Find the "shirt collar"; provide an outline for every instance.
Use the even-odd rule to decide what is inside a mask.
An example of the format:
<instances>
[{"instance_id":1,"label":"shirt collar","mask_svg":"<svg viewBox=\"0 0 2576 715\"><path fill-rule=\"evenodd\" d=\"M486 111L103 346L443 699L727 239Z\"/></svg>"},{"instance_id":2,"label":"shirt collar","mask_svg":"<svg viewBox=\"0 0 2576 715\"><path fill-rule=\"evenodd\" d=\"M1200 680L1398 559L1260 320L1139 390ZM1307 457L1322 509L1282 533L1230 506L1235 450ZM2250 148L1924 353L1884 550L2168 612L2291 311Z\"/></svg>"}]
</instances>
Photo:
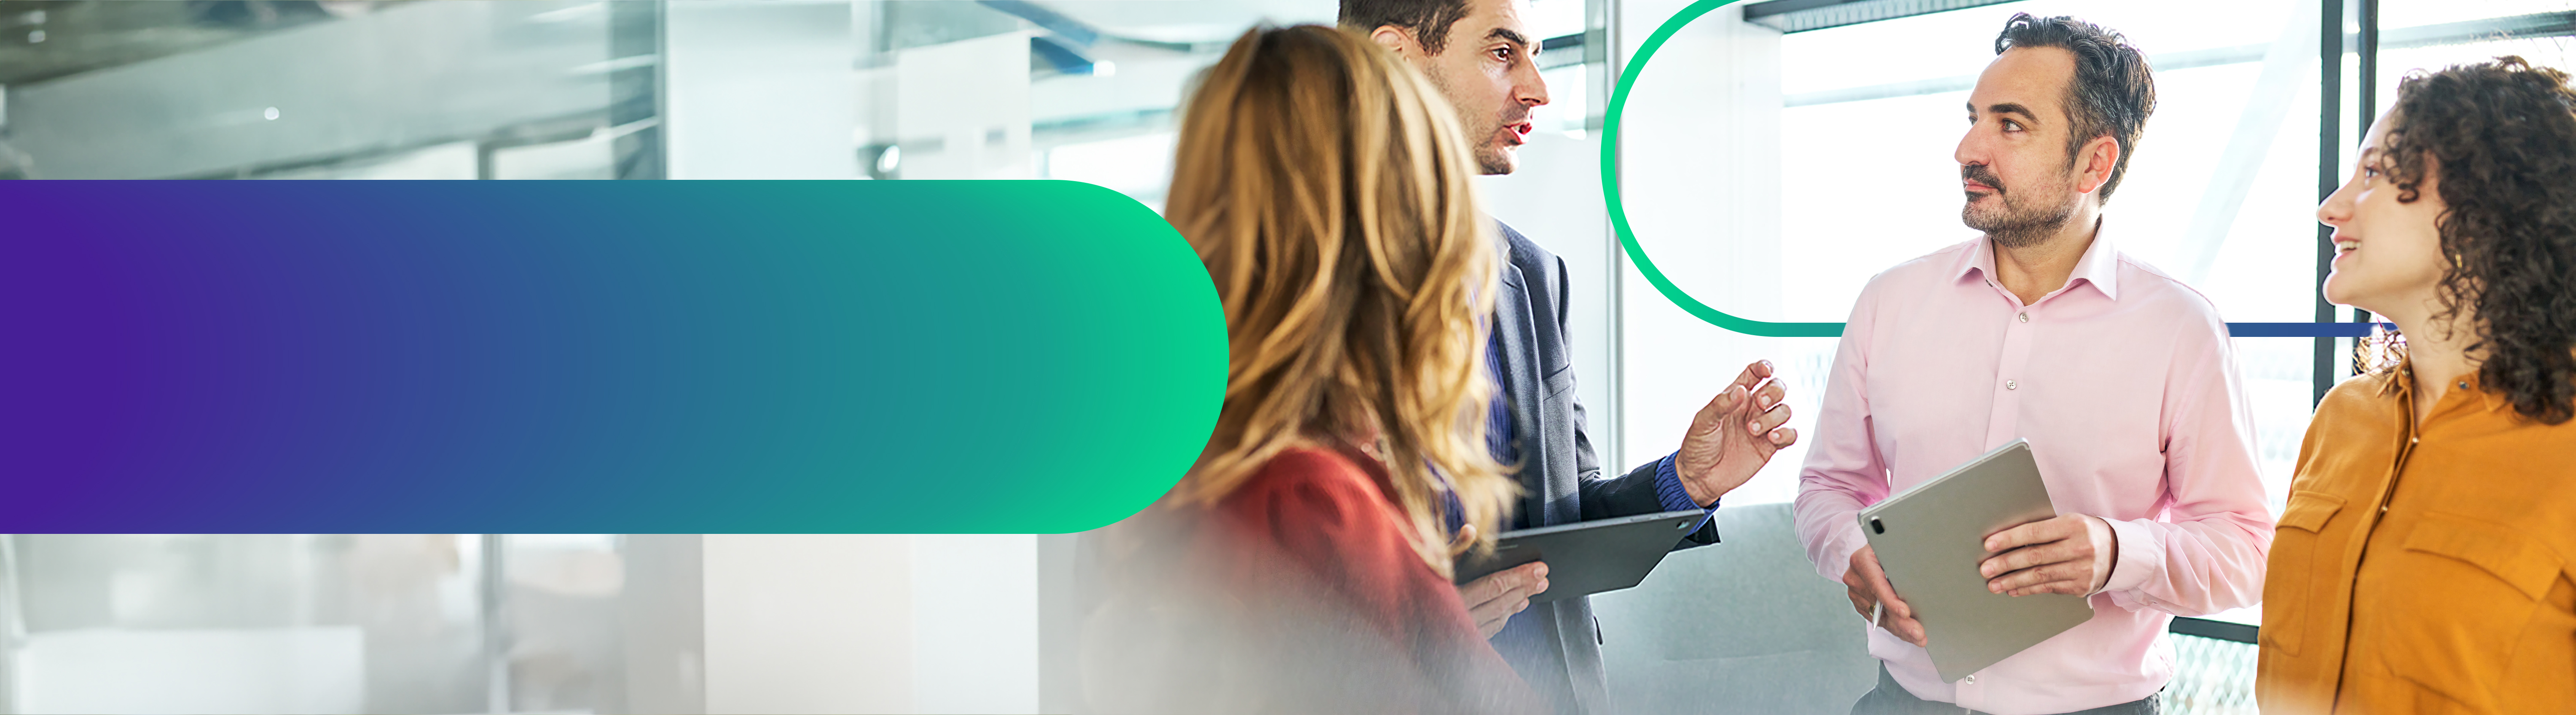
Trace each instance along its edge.
<instances>
[{"instance_id":1,"label":"shirt collar","mask_svg":"<svg viewBox=\"0 0 2576 715\"><path fill-rule=\"evenodd\" d=\"M2454 378L2450 387L2452 391L2465 392L2476 396L2486 411L2492 412L2511 408L2509 400L2502 394L2486 389L2481 378L2481 370L2471 370L2468 374Z\"/></svg>"},{"instance_id":2,"label":"shirt collar","mask_svg":"<svg viewBox=\"0 0 2576 715\"><path fill-rule=\"evenodd\" d=\"M2118 300L2117 270L2119 261L2117 250L2108 239L2105 222L2097 219L2092 241L2073 269L2066 286L2053 294L2075 286L2079 280L2114 301ZM1994 276L1996 259L1991 239L1981 237L1972 242L1972 249L1964 254L1954 268L1954 280L1964 281L1973 278L1990 279Z\"/></svg>"},{"instance_id":3,"label":"shirt collar","mask_svg":"<svg viewBox=\"0 0 2576 715\"><path fill-rule=\"evenodd\" d=\"M2454 378L2449 391L2466 392L2476 396L2485 411L2490 412L2511 408L2509 400L2501 394L2485 389L2479 371L2473 370L2468 374ZM2381 396L2398 396L2411 401L2413 381L2411 359L2402 356L2396 369L2386 371L2385 378L2378 391Z\"/></svg>"}]
</instances>

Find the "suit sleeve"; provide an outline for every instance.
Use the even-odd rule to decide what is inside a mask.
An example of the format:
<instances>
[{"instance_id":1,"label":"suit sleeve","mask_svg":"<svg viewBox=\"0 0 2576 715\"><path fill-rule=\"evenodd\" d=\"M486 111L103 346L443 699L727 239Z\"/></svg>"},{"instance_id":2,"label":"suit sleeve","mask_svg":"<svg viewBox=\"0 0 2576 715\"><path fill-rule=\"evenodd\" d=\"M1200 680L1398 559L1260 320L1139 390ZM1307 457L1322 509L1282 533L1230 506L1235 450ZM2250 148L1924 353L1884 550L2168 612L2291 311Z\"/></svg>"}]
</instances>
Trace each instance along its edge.
<instances>
[{"instance_id":1,"label":"suit sleeve","mask_svg":"<svg viewBox=\"0 0 2576 715\"><path fill-rule=\"evenodd\" d=\"M1660 458L1644 463L1621 475L1605 477L1603 467L1588 436L1587 411L1579 396L1571 396L1576 463L1580 493L1581 520L1587 521L1664 512L1669 510L1658 490ZM1570 288L1562 258L1553 258L1556 262L1548 288L1554 292L1555 321L1560 335L1566 334ZM1716 520L1712 517L1676 544L1676 549L1719 543Z\"/></svg>"}]
</instances>

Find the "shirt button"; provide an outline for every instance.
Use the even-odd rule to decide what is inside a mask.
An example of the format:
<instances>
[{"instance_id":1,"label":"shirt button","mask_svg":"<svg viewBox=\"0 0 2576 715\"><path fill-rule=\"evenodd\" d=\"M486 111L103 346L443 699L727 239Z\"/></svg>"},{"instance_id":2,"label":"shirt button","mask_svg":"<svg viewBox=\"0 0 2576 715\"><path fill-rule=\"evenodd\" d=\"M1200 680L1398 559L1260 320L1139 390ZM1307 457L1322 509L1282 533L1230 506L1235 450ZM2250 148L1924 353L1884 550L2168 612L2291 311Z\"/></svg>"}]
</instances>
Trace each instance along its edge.
<instances>
[{"instance_id":1,"label":"shirt button","mask_svg":"<svg viewBox=\"0 0 2576 715\"><path fill-rule=\"evenodd\" d=\"M1972 675L1968 675L1963 680L1964 683L1973 685L1976 681L1976 676Z\"/></svg>"},{"instance_id":2,"label":"shirt button","mask_svg":"<svg viewBox=\"0 0 2576 715\"><path fill-rule=\"evenodd\" d=\"M2013 390L2017 389L2017 381L2011 380L2007 380L2006 386L2008 390Z\"/></svg>"},{"instance_id":3,"label":"shirt button","mask_svg":"<svg viewBox=\"0 0 2576 715\"><path fill-rule=\"evenodd\" d=\"M2019 313L2019 322L2025 323L2029 322L2029 317L2027 312Z\"/></svg>"}]
</instances>

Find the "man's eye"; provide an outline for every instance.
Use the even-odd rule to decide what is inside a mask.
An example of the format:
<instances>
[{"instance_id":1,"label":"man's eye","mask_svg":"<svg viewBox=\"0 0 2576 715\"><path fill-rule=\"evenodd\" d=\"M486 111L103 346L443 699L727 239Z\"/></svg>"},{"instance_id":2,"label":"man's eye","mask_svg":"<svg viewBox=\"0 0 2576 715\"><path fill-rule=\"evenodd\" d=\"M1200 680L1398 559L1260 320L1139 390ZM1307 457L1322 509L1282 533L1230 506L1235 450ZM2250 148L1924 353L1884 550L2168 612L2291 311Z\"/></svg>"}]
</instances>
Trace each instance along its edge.
<instances>
[{"instance_id":1,"label":"man's eye","mask_svg":"<svg viewBox=\"0 0 2576 715\"><path fill-rule=\"evenodd\" d=\"M1502 47L1494 50L1493 53L1496 59L1508 61L1513 54L1513 49L1508 47Z\"/></svg>"},{"instance_id":2,"label":"man's eye","mask_svg":"<svg viewBox=\"0 0 2576 715\"><path fill-rule=\"evenodd\" d=\"M2010 120L2006 120L2001 123L2007 131L2022 131L2023 127L2017 122Z\"/></svg>"}]
</instances>

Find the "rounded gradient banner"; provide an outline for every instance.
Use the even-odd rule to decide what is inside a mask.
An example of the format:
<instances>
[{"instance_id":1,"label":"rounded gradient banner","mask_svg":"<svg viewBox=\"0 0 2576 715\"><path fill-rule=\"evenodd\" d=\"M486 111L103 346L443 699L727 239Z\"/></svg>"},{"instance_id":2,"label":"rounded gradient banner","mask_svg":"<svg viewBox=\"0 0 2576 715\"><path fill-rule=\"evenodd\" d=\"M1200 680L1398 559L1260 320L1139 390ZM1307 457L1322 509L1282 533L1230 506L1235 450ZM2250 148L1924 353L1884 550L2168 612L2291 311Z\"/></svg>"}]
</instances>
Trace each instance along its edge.
<instances>
[{"instance_id":1,"label":"rounded gradient banner","mask_svg":"<svg viewBox=\"0 0 2576 715\"><path fill-rule=\"evenodd\" d=\"M851 181L841 182L6 182L0 190L0 532L281 533L1060 533L1097 527L1133 514L1169 490L1204 446L1221 402L1228 353L1223 318L1209 278L1187 242L1150 210L1106 188L1058 181Z\"/></svg>"}]
</instances>

